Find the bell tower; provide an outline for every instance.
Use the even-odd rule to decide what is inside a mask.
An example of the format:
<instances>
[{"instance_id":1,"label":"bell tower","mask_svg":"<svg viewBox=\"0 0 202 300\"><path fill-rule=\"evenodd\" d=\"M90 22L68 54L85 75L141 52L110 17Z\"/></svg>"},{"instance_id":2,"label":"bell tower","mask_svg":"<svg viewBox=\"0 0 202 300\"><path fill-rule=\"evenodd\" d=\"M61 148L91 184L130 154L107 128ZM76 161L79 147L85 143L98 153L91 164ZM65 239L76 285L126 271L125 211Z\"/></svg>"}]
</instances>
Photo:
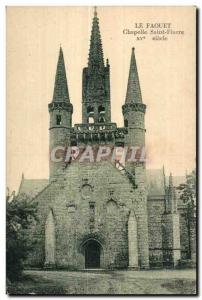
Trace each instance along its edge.
<instances>
[{"instance_id":1,"label":"bell tower","mask_svg":"<svg viewBox=\"0 0 202 300\"><path fill-rule=\"evenodd\" d=\"M88 61L88 66L83 69L82 86L82 123L86 124L91 123L107 123L111 122L111 115L110 92L110 68L108 60L107 58L106 65L104 63L103 52L99 24L99 20L97 14L96 8L95 8L92 27L90 43L90 47Z\"/></svg>"}]
</instances>

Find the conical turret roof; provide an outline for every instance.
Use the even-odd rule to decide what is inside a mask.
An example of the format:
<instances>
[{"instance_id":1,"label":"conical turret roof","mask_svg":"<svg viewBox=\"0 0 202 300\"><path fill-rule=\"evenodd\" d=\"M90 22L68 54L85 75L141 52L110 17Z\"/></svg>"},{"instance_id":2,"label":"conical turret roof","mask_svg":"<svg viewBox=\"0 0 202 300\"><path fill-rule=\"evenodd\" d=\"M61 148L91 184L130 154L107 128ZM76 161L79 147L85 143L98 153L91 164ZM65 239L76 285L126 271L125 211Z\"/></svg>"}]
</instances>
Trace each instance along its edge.
<instances>
[{"instance_id":1,"label":"conical turret roof","mask_svg":"<svg viewBox=\"0 0 202 300\"><path fill-rule=\"evenodd\" d=\"M59 56L58 60L56 73L55 78L55 83L53 97L53 102L66 102L70 103L68 88L66 74L64 58L62 49L60 46Z\"/></svg>"},{"instance_id":2,"label":"conical turret roof","mask_svg":"<svg viewBox=\"0 0 202 300\"><path fill-rule=\"evenodd\" d=\"M132 103L142 103L142 98L139 80L136 62L134 48L132 48L132 51L130 64L130 68L128 82L126 97L125 103L127 104Z\"/></svg>"}]
</instances>

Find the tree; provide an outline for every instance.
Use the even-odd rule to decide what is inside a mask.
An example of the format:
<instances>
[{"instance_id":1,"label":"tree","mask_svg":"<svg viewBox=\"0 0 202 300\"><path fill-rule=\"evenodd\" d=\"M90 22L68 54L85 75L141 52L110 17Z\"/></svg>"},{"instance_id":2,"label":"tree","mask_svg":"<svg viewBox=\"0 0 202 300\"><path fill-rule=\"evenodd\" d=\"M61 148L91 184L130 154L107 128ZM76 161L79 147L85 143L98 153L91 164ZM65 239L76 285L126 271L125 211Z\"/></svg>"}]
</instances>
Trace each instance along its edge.
<instances>
[{"instance_id":1,"label":"tree","mask_svg":"<svg viewBox=\"0 0 202 300\"><path fill-rule=\"evenodd\" d=\"M196 244L195 246L196 240L196 222L195 224L196 216L196 170L194 170L188 175L186 175L186 181L184 184L180 184L178 188L177 188L180 192L180 198L186 206L185 215L186 222L188 233L189 256L192 258L192 254L195 253L196 249Z\"/></svg>"},{"instance_id":2,"label":"tree","mask_svg":"<svg viewBox=\"0 0 202 300\"><path fill-rule=\"evenodd\" d=\"M23 268L23 261L26 257L33 243L28 239L26 232L31 226L34 220L38 221L37 220L37 203L32 201L27 195L23 194L16 196L12 192L12 195L7 194L6 223L6 262L7 278L11 281L17 280L20 276L22 272Z\"/></svg>"}]
</instances>

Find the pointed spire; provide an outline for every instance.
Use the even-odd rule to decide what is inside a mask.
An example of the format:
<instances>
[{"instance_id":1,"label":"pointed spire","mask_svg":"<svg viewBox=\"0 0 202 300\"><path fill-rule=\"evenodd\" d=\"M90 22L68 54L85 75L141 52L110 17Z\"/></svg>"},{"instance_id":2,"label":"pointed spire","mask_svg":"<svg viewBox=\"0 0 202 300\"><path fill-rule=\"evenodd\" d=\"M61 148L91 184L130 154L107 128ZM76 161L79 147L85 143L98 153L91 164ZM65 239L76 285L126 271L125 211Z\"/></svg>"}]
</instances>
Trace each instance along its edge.
<instances>
[{"instance_id":1,"label":"pointed spire","mask_svg":"<svg viewBox=\"0 0 202 300\"><path fill-rule=\"evenodd\" d=\"M163 181L164 187L164 191L166 191L166 182L165 169L164 164L162 169L163 175Z\"/></svg>"},{"instance_id":2,"label":"pointed spire","mask_svg":"<svg viewBox=\"0 0 202 300\"><path fill-rule=\"evenodd\" d=\"M97 7L95 5L94 10L94 17L97 17Z\"/></svg>"},{"instance_id":3,"label":"pointed spire","mask_svg":"<svg viewBox=\"0 0 202 300\"><path fill-rule=\"evenodd\" d=\"M177 212L177 201L176 190L174 187L173 192L173 212Z\"/></svg>"},{"instance_id":4,"label":"pointed spire","mask_svg":"<svg viewBox=\"0 0 202 300\"><path fill-rule=\"evenodd\" d=\"M177 211L177 203L176 192L175 188L173 184L173 180L172 173L170 173L169 178L169 185L167 189L167 212L170 213L176 213Z\"/></svg>"},{"instance_id":5,"label":"pointed spire","mask_svg":"<svg viewBox=\"0 0 202 300\"><path fill-rule=\"evenodd\" d=\"M129 219L129 220L136 217L135 216L134 210L130 210Z\"/></svg>"},{"instance_id":6,"label":"pointed spire","mask_svg":"<svg viewBox=\"0 0 202 300\"><path fill-rule=\"evenodd\" d=\"M102 46L100 31L99 26L99 20L97 16L97 11L95 6L93 21L91 35L90 43L89 58L88 64L89 68L92 66L96 66L101 68L104 67L103 51Z\"/></svg>"},{"instance_id":7,"label":"pointed spire","mask_svg":"<svg viewBox=\"0 0 202 300\"><path fill-rule=\"evenodd\" d=\"M53 98L53 102L70 102L68 89L67 82L66 74L65 65L62 48L60 47L59 56L57 66L56 74L55 78L55 82Z\"/></svg>"},{"instance_id":8,"label":"pointed spire","mask_svg":"<svg viewBox=\"0 0 202 300\"><path fill-rule=\"evenodd\" d=\"M6 199L9 199L10 195L10 190L8 186L6 189Z\"/></svg>"},{"instance_id":9,"label":"pointed spire","mask_svg":"<svg viewBox=\"0 0 202 300\"><path fill-rule=\"evenodd\" d=\"M169 186L170 188L173 187L173 182L172 173L170 173L169 180Z\"/></svg>"},{"instance_id":10,"label":"pointed spire","mask_svg":"<svg viewBox=\"0 0 202 300\"><path fill-rule=\"evenodd\" d=\"M134 53L135 48L133 46L132 51L130 64L130 68L128 82L127 90L125 103L142 103L142 98L140 86L138 74L136 62L135 55L135 51Z\"/></svg>"}]
</instances>

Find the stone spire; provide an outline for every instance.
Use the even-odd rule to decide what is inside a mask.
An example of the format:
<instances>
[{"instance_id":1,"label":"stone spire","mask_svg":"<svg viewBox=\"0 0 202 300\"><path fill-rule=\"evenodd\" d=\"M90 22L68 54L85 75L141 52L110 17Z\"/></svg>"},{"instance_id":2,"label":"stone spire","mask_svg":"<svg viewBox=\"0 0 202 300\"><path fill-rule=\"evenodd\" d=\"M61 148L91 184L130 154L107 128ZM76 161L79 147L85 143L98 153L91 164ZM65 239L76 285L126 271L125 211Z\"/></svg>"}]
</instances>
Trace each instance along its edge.
<instances>
[{"instance_id":1,"label":"stone spire","mask_svg":"<svg viewBox=\"0 0 202 300\"><path fill-rule=\"evenodd\" d=\"M53 97L53 102L66 102L70 103L68 88L66 75L64 58L63 56L63 52L61 46L60 47L59 56L57 66L56 74L55 79L55 83Z\"/></svg>"},{"instance_id":2,"label":"stone spire","mask_svg":"<svg viewBox=\"0 0 202 300\"><path fill-rule=\"evenodd\" d=\"M133 46L132 51L130 64L130 68L128 82L127 90L125 103L127 104L132 103L142 103L142 98L139 80L136 62L134 48Z\"/></svg>"},{"instance_id":3,"label":"stone spire","mask_svg":"<svg viewBox=\"0 0 202 300\"><path fill-rule=\"evenodd\" d=\"M177 203L175 187L173 186L173 182L172 173L170 173L169 180L169 184L167 190L167 212L174 213L178 212L177 211Z\"/></svg>"},{"instance_id":4,"label":"stone spire","mask_svg":"<svg viewBox=\"0 0 202 300\"><path fill-rule=\"evenodd\" d=\"M164 164L162 170L163 174L163 178L164 190L166 193L166 182L165 169Z\"/></svg>"},{"instance_id":5,"label":"stone spire","mask_svg":"<svg viewBox=\"0 0 202 300\"><path fill-rule=\"evenodd\" d=\"M173 186L173 182L172 173L170 173L169 178L169 187L172 188Z\"/></svg>"},{"instance_id":6,"label":"stone spire","mask_svg":"<svg viewBox=\"0 0 202 300\"><path fill-rule=\"evenodd\" d=\"M97 16L97 12L95 7L94 14L92 28L91 34L90 45L89 55L88 64L89 69L91 69L91 67L94 67L103 68L104 66L103 52L101 38L99 26L99 20Z\"/></svg>"}]
</instances>

